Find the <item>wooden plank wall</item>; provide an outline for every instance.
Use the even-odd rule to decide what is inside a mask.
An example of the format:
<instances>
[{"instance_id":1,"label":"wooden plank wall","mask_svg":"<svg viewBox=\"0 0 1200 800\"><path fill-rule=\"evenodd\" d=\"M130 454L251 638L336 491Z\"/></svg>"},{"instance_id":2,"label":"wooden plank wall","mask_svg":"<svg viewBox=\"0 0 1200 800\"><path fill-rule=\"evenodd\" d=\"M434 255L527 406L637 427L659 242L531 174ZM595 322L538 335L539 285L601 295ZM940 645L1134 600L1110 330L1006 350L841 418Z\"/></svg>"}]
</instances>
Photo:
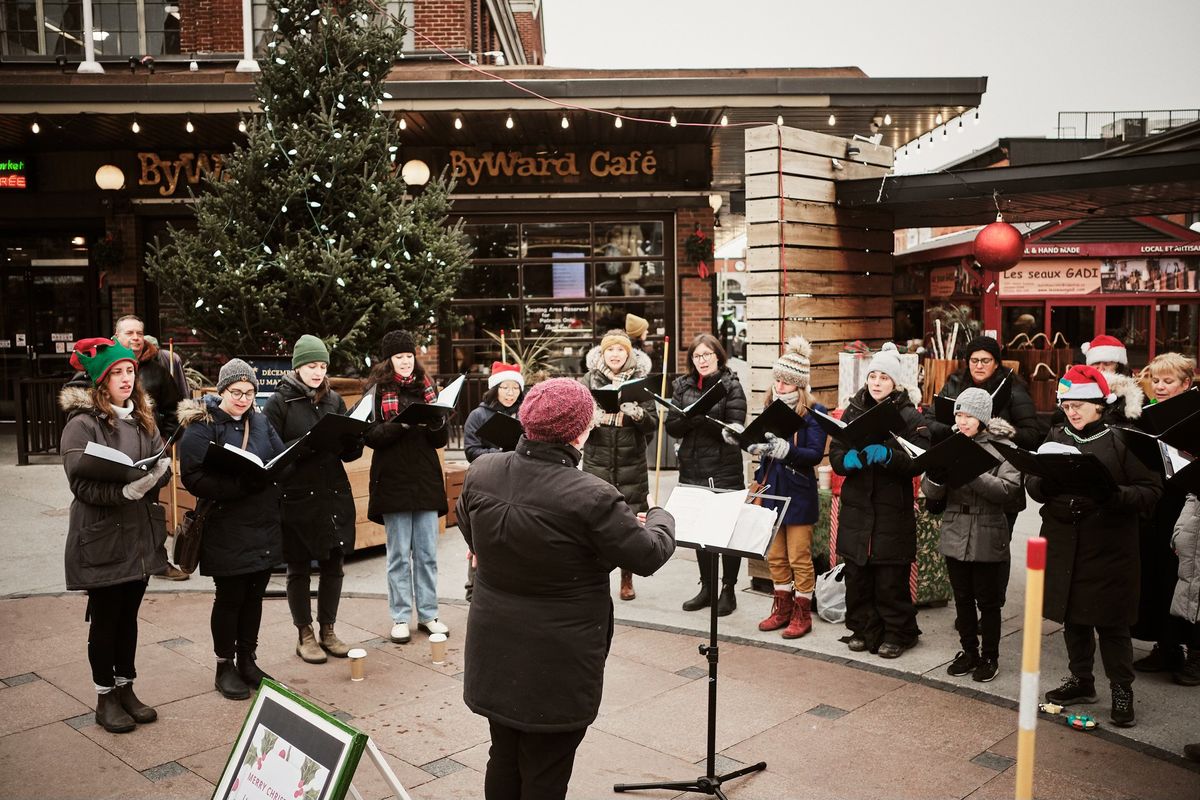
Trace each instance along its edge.
<instances>
[{"instance_id":1,"label":"wooden plank wall","mask_svg":"<svg viewBox=\"0 0 1200 800\"><path fill-rule=\"evenodd\" d=\"M812 386L818 400L830 408L837 406L838 352L846 342L861 339L877 349L892 333L893 226L891 216L883 212L842 210L835 205L837 180L880 177L891 170L894 152L889 148L794 128L767 126L746 131L746 214L748 230L749 289L747 298L748 358L752 368L750 410L756 414L762 407L765 392L772 382L770 368L780 352L780 342L790 336L803 335L813 344ZM850 147L858 148L858 154L847 155Z\"/></svg>"}]
</instances>

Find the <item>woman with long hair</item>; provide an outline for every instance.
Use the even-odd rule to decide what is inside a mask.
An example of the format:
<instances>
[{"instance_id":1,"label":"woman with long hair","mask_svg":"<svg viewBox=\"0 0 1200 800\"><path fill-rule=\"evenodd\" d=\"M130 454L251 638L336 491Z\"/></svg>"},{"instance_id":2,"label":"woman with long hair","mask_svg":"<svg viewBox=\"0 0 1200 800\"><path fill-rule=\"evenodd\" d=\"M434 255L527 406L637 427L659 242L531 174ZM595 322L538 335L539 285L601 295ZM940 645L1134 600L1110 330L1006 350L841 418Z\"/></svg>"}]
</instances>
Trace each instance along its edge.
<instances>
[{"instance_id":1,"label":"woman with long hair","mask_svg":"<svg viewBox=\"0 0 1200 800\"><path fill-rule=\"evenodd\" d=\"M87 375L91 388L69 386L60 392L60 405L68 415L59 446L72 495L65 555L66 589L88 592L88 658L97 695L96 722L108 732L121 733L157 719L157 712L137 699L133 687L138 630L138 612L150 575L167 570L165 512L156 502L158 490L170 480L170 458L160 457L146 475L128 483L97 480L81 475L80 462L89 443L116 449L135 461L149 458L163 448L152 410L137 380L137 358L131 350L107 338L83 339L74 345L70 364Z\"/></svg>"},{"instance_id":2,"label":"woman with long hair","mask_svg":"<svg viewBox=\"0 0 1200 800\"><path fill-rule=\"evenodd\" d=\"M341 452L315 451L301 458L282 484L282 507L283 555L287 565L287 597L294 624L298 628L297 656L309 663L324 663L327 654L344 659L350 648L336 635L335 626L342 588L344 555L354 552L356 511L351 486L343 463L361 457L364 443L356 436L342 443ZM346 402L330 387L327 375L329 352L322 339L306 334L298 338L293 349L292 370L283 376L263 412L285 443L302 437L328 414L347 414ZM311 563L317 561L319 572L317 615L319 634L313 630L310 594Z\"/></svg>"},{"instance_id":3,"label":"woman with long hair","mask_svg":"<svg viewBox=\"0 0 1200 800\"><path fill-rule=\"evenodd\" d=\"M815 410L825 413L825 407L815 401L810 392L811 346L804 337L792 337L772 369L774 383L767 393L764 403L769 406L776 398L785 403L802 418L801 426L789 440L768 434L768 443L750 445L748 451L762 459L754 477L760 485L769 486L768 494L791 498L783 524L768 550L767 561L774 587L774 599L770 615L759 623L759 631L783 630L781 636L786 639L800 638L812 629L811 609L815 580L812 549L814 527L819 517L818 485L814 469L824 457L827 436L808 411ZM763 499L763 506L774 509L780 505L780 501Z\"/></svg>"},{"instance_id":4,"label":"woman with long hair","mask_svg":"<svg viewBox=\"0 0 1200 800\"><path fill-rule=\"evenodd\" d=\"M742 452L736 438L724 429L719 433L698 416L689 418L670 410L665 426L667 431L678 440L679 484L709 486L710 478L715 489L745 489ZM698 334L687 350L688 372L673 381L672 403L682 409L697 400L717 383L724 385L727 394L706 413L711 417L727 424L738 431L744 429L747 407L746 397L738 378L727 366L727 355L718 340L710 334ZM722 570L720 594L718 600L718 615L725 616L736 610L735 588L741 562L737 555L721 555ZM716 586L710 586L710 559L715 557L699 551L697 557L700 574L700 592L682 604L683 610L694 611L707 607Z\"/></svg>"},{"instance_id":5,"label":"woman with long hair","mask_svg":"<svg viewBox=\"0 0 1200 800\"><path fill-rule=\"evenodd\" d=\"M437 554L438 518L448 512L443 473L437 450L448 444L448 428L444 416L434 425L404 423L395 420L409 405L434 402L437 392L416 354L417 346L412 335L402 331L391 331L382 338L382 360L371 370L366 391L373 392L375 423L367 431L364 442L373 449L370 477L369 519L385 526L389 609L393 624L389 636L394 643L407 643L411 638L409 625L415 603L418 627L428 633L449 633L448 627L438 619L437 580Z\"/></svg>"}]
</instances>

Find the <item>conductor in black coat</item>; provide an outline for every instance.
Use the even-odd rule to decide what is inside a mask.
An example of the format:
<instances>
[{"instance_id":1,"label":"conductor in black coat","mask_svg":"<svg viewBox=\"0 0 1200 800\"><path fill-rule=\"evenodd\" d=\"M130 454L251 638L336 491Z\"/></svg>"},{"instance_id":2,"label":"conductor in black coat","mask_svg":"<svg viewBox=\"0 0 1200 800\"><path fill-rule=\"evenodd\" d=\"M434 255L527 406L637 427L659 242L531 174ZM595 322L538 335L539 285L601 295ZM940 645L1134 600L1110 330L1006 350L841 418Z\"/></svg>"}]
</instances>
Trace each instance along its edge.
<instances>
[{"instance_id":1,"label":"conductor in black coat","mask_svg":"<svg viewBox=\"0 0 1200 800\"><path fill-rule=\"evenodd\" d=\"M468 623L465 656L464 699L470 710L488 718L492 739L484 790L486 800L565 798L576 752L601 703L604 667L613 634L613 611L608 578L616 567L651 576L675 550L673 517L662 508L650 508L642 525L617 488L577 468L593 420L593 402L590 392L575 380L554 378L530 389L519 416L526 432L513 452L485 454L471 464L456 508L459 527L470 549L478 555L478 569Z\"/></svg>"}]
</instances>

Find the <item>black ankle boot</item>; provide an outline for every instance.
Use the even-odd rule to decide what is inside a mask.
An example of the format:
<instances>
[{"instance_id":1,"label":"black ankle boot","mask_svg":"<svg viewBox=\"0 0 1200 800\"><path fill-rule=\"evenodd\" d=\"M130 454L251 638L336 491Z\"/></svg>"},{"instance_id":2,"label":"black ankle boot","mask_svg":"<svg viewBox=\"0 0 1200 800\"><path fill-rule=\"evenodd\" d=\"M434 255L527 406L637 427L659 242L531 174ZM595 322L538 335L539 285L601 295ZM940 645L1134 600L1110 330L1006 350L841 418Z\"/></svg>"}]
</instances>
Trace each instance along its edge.
<instances>
[{"instance_id":1,"label":"black ankle boot","mask_svg":"<svg viewBox=\"0 0 1200 800\"><path fill-rule=\"evenodd\" d=\"M735 585L731 583L724 583L718 599L717 616L726 616L732 613L737 607L737 602L735 592Z\"/></svg>"},{"instance_id":2,"label":"black ankle boot","mask_svg":"<svg viewBox=\"0 0 1200 800\"><path fill-rule=\"evenodd\" d=\"M120 705L138 724L147 724L157 720L157 713L155 709L146 705L140 701L134 693L132 681L117 687L114 691Z\"/></svg>"},{"instance_id":3,"label":"black ankle boot","mask_svg":"<svg viewBox=\"0 0 1200 800\"><path fill-rule=\"evenodd\" d=\"M239 673L236 664L231 660L218 661L215 682L215 687L225 698L233 700L244 700L250 696L251 691Z\"/></svg>"},{"instance_id":4,"label":"black ankle boot","mask_svg":"<svg viewBox=\"0 0 1200 800\"><path fill-rule=\"evenodd\" d=\"M686 611L695 611L709 606L711 599L710 588L707 582L701 580L701 587L698 593L693 597L682 604L682 609Z\"/></svg>"},{"instance_id":5,"label":"black ankle boot","mask_svg":"<svg viewBox=\"0 0 1200 800\"><path fill-rule=\"evenodd\" d=\"M98 695L95 717L97 723L107 731L111 733L123 733L133 731L136 727L136 722L122 707L115 690Z\"/></svg>"},{"instance_id":6,"label":"black ankle boot","mask_svg":"<svg viewBox=\"0 0 1200 800\"><path fill-rule=\"evenodd\" d=\"M250 652L239 652L236 659L237 671L243 680L252 691L257 690L263 679L274 679L257 666L255 652Z\"/></svg>"}]
</instances>

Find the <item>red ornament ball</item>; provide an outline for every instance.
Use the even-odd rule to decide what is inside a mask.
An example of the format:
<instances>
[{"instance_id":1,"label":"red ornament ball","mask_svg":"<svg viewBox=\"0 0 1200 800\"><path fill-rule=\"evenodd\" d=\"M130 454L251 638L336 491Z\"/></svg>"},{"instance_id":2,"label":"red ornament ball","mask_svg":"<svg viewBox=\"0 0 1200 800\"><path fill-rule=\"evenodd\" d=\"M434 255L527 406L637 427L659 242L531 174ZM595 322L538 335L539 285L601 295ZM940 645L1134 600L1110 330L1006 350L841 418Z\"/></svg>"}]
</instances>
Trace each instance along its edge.
<instances>
[{"instance_id":1,"label":"red ornament ball","mask_svg":"<svg viewBox=\"0 0 1200 800\"><path fill-rule=\"evenodd\" d=\"M1007 222L997 221L986 226L980 230L974 241L975 258L982 267L989 270L1004 271L1019 263L1024 253L1024 239L1020 231Z\"/></svg>"}]
</instances>

